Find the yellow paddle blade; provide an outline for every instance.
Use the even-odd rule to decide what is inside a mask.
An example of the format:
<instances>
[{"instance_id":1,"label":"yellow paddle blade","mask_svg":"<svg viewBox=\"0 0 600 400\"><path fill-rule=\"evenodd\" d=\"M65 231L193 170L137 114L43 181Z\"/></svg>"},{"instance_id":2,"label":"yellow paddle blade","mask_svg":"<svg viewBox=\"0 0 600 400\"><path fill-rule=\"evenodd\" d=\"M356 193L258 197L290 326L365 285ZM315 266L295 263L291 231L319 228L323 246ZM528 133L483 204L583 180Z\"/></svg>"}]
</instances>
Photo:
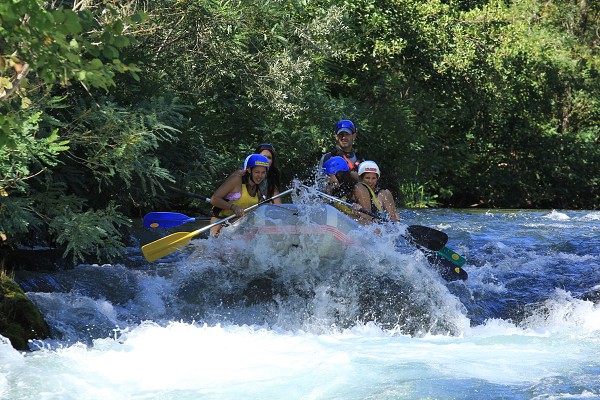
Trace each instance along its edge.
<instances>
[{"instance_id":1,"label":"yellow paddle blade","mask_svg":"<svg viewBox=\"0 0 600 400\"><path fill-rule=\"evenodd\" d=\"M192 237L196 236L200 232L195 231L193 232L177 232L142 246L142 252L147 260L151 262L166 256L174 252L179 250L189 243Z\"/></svg>"}]
</instances>

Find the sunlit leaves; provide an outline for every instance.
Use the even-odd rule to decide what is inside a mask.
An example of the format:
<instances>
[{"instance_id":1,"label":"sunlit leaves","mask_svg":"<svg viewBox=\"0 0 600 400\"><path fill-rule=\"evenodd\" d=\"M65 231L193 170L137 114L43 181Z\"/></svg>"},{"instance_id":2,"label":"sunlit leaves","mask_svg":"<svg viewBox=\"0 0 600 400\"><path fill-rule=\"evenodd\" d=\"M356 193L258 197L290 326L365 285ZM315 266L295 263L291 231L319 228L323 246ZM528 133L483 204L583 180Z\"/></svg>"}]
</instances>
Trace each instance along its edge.
<instances>
[{"instance_id":1,"label":"sunlit leaves","mask_svg":"<svg viewBox=\"0 0 600 400\"><path fill-rule=\"evenodd\" d=\"M51 93L64 91L72 103L80 89L89 97L95 89L108 90L116 86L115 77L117 73L127 73L139 80L139 69L134 63L125 63L122 59L122 50L134 43L133 27L146 19L145 14L132 14L112 8L104 2L88 2L77 10L60 7L52 7L44 2L32 0L12 0L0 2L0 190L4 195L0 215L9 245L16 246L29 236L23 234L28 229L52 222L55 233L60 231L61 219L55 219L54 209L63 209L70 205L73 212L81 212L86 197L64 196L69 184L77 179L77 175L65 180L58 170L70 168L69 160L61 157L79 149L81 138L70 118L78 118L74 110L59 112L67 98L62 96L51 97ZM74 242L67 249L80 256L82 250L75 237L71 235L67 238ZM103 245L103 240L92 238L98 248ZM109 225L118 222L116 217L103 222ZM64 235L58 237L58 244L66 244ZM59 205L50 203L58 198L63 199ZM159 171L162 178L169 175Z\"/></svg>"},{"instance_id":2,"label":"sunlit leaves","mask_svg":"<svg viewBox=\"0 0 600 400\"><path fill-rule=\"evenodd\" d=\"M124 245L121 241L121 234L118 230L119 226L129 226L131 221L118 212L118 208L114 203L110 203L104 210L88 210L82 212L78 209L74 210L69 207L61 207L61 212L50 222L50 233L55 234L57 243L65 248L64 256L71 255L74 261L83 261L86 254L95 254L97 259L114 257L121 254Z\"/></svg>"},{"instance_id":3,"label":"sunlit leaves","mask_svg":"<svg viewBox=\"0 0 600 400\"><path fill-rule=\"evenodd\" d=\"M97 21L93 12L87 9L78 12L68 9L44 9L37 1L26 0L19 2L10 2L0 7L4 22L0 29L0 37L4 42L3 51L9 54L14 52L22 60L31 66L32 72L36 72L48 84L58 83L64 85L71 84L73 79L89 86L106 89L114 85L112 60L119 58L119 49L130 46L132 38L124 30L125 25L144 20L144 14L136 14L135 17L125 16L112 12L102 14L102 23ZM86 68L86 57L97 58L101 55L105 58L102 62L105 68L105 74L95 76L89 81L87 75L77 73Z\"/></svg>"}]
</instances>

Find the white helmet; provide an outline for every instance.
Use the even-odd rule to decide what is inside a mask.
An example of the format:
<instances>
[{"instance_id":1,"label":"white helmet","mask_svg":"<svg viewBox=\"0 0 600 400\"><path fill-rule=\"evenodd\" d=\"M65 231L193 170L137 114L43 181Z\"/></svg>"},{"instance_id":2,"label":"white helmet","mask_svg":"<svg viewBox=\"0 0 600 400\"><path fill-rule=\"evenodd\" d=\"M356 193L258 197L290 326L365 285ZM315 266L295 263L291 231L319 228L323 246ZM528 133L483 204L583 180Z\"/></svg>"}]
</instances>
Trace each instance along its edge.
<instances>
[{"instance_id":1,"label":"white helmet","mask_svg":"<svg viewBox=\"0 0 600 400\"><path fill-rule=\"evenodd\" d=\"M365 173L367 172L376 173L379 179L380 175L380 170L377 164L373 161L365 161L361 163L360 164L358 170L358 175L361 176Z\"/></svg>"}]
</instances>

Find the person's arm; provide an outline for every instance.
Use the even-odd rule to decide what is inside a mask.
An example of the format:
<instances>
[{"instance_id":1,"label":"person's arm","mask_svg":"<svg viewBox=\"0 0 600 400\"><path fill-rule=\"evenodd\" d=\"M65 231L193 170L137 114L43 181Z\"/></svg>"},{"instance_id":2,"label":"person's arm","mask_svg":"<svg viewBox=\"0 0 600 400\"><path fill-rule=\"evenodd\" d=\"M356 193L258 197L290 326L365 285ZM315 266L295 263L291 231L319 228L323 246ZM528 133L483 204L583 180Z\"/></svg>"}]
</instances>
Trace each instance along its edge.
<instances>
[{"instance_id":1,"label":"person's arm","mask_svg":"<svg viewBox=\"0 0 600 400\"><path fill-rule=\"evenodd\" d=\"M378 199L382 205L383 208L389 216L392 222L399 222L399 216L396 208L395 203L393 196L389 190L385 189L380 191L378 195Z\"/></svg>"},{"instance_id":2,"label":"person's arm","mask_svg":"<svg viewBox=\"0 0 600 400\"><path fill-rule=\"evenodd\" d=\"M281 197L280 197L273 200L272 201L273 204L282 204L282 202ZM280 193L279 189L275 187L273 191L273 196L276 196L280 194Z\"/></svg>"},{"instance_id":3,"label":"person's arm","mask_svg":"<svg viewBox=\"0 0 600 400\"><path fill-rule=\"evenodd\" d=\"M323 170L323 166L326 161L332 157L331 151L327 153L323 154L317 166L317 171L316 169L315 177L317 185L317 188L324 191L325 189L326 184L324 181L326 180L327 176Z\"/></svg>"},{"instance_id":4,"label":"person's arm","mask_svg":"<svg viewBox=\"0 0 600 400\"><path fill-rule=\"evenodd\" d=\"M323 170L323 166L326 160L326 155L328 160L329 157L330 159L330 153L326 153L324 154L323 154L317 166L317 175L324 175Z\"/></svg>"},{"instance_id":5,"label":"person's arm","mask_svg":"<svg viewBox=\"0 0 600 400\"><path fill-rule=\"evenodd\" d=\"M357 203L353 206L353 210L358 212L359 218L360 216L359 222L363 221L367 224L371 224L373 218L369 215L358 211L359 209L363 209L371 213L371 206L370 195L367 189L361 184L357 183L354 187L353 194L354 199Z\"/></svg>"},{"instance_id":6,"label":"person's arm","mask_svg":"<svg viewBox=\"0 0 600 400\"><path fill-rule=\"evenodd\" d=\"M241 191L242 177L234 173L229 177L225 181L213 194L211 197L210 202L215 207L226 210L231 210L239 217L244 216L244 210L239 207L238 206L227 201L225 198L229 193L237 192Z\"/></svg>"}]
</instances>

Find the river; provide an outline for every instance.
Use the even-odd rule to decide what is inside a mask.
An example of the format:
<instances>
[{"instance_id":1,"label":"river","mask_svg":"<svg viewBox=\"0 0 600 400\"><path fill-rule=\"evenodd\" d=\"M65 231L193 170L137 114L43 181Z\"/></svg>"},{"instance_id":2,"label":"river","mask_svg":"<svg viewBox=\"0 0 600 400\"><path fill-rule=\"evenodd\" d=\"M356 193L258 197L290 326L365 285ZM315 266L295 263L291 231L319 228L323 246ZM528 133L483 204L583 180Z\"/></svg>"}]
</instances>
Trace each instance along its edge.
<instances>
[{"instance_id":1,"label":"river","mask_svg":"<svg viewBox=\"0 0 600 400\"><path fill-rule=\"evenodd\" d=\"M467 258L468 281L444 282L418 251L402 243L395 234L384 234L375 241L349 248L343 258L329 259L301 245L284 256L259 244L199 239L168 257L152 264L144 262L138 246L129 249L132 266L85 264L68 271L30 274L17 279L45 316L53 331L53 339L31 343L32 352L17 352L0 337L0 398L13 400L66 399L344 399L600 399L600 211L523 211L426 210L401 212L404 223L426 225L448 233L450 247Z\"/></svg>"}]
</instances>

